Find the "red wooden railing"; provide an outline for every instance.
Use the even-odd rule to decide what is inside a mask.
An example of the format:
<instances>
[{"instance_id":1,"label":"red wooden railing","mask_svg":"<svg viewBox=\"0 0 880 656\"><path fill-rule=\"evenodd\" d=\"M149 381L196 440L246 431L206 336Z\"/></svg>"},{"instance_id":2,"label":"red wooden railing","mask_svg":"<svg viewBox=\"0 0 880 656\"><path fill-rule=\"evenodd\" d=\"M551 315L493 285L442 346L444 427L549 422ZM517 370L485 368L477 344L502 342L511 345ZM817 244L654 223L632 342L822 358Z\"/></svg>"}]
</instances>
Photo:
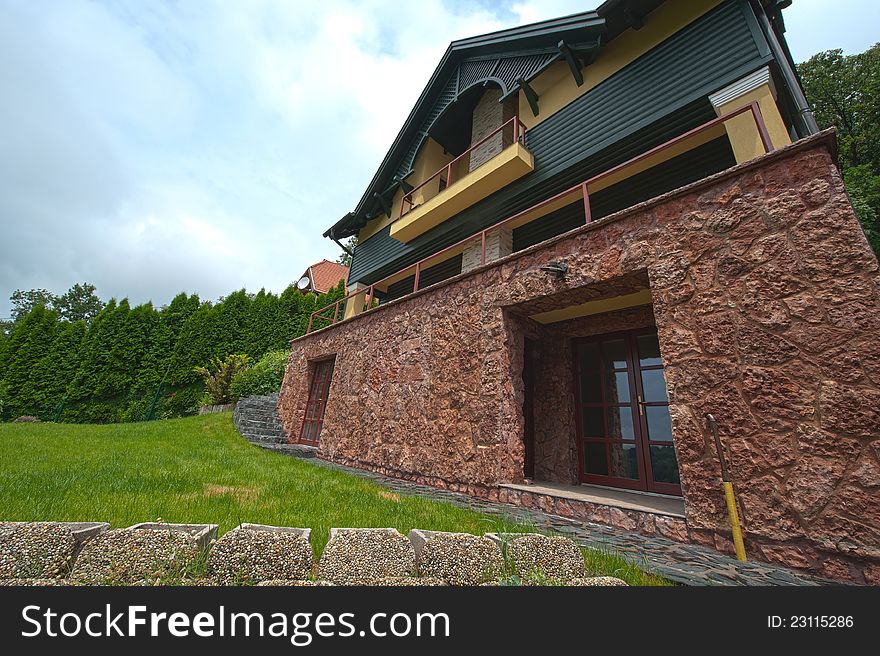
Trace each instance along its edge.
<instances>
[{"instance_id":1,"label":"red wooden railing","mask_svg":"<svg viewBox=\"0 0 880 656\"><path fill-rule=\"evenodd\" d=\"M508 126L512 126L513 134L513 142L524 140L526 129L518 117L514 116L477 142L414 188L404 194L401 200L400 213L401 217L415 207L413 196L416 192L446 173L445 183L447 188L453 184L453 172L456 165L475 150L484 144L497 134L503 133Z\"/></svg>"},{"instance_id":2,"label":"red wooden railing","mask_svg":"<svg viewBox=\"0 0 880 656\"><path fill-rule=\"evenodd\" d=\"M707 122L645 152L534 205L449 246L372 284L368 288L350 292L332 304L313 312L310 317L307 334L312 331L315 319L322 319L334 324L338 321L340 310L345 302L358 296L366 295L362 310L372 309L376 287L381 286L413 269L414 275L413 293L418 290L420 273L424 264L437 258L447 252L479 239L481 243L481 266L486 263L486 240L487 234L521 218L526 215L579 191L583 194L585 223L592 222L588 187L593 184L624 169L640 162L662 151L744 113L751 112L765 152L772 152L773 146L758 103L753 102L732 112ZM333 308L332 318L326 313ZM410 195L420 187L417 187L408 193ZM521 125L517 120L514 125Z\"/></svg>"}]
</instances>

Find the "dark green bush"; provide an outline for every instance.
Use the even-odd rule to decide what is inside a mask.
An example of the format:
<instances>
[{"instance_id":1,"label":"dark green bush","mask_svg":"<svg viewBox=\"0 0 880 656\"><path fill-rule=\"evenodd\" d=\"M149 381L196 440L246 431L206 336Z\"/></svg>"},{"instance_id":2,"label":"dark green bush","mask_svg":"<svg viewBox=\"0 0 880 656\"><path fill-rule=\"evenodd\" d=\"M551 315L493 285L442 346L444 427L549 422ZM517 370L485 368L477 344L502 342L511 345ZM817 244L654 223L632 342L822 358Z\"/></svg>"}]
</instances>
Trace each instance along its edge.
<instances>
[{"instance_id":1,"label":"dark green bush","mask_svg":"<svg viewBox=\"0 0 880 656\"><path fill-rule=\"evenodd\" d=\"M238 372L233 378L230 390L230 396L235 399L256 395L265 395L280 391L290 351L276 350L267 353L256 363L251 367Z\"/></svg>"},{"instance_id":2,"label":"dark green bush","mask_svg":"<svg viewBox=\"0 0 880 656\"><path fill-rule=\"evenodd\" d=\"M30 415L52 421L61 407L60 421L103 423L146 420L158 389L153 419L196 414L207 390L196 369L232 353L246 354L255 362L269 352L287 347L292 339L304 334L312 312L344 296L342 284L322 296L303 295L292 285L279 295L263 291L252 295L241 289L214 303L183 293L159 309L149 303L131 308L127 300L111 300L90 322L70 321L52 309L37 305L12 325L0 324L0 421L23 415ZM241 385L243 395L278 391L286 358L275 356L259 362Z\"/></svg>"},{"instance_id":3,"label":"dark green bush","mask_svg":"<svg viewBox=\"0 0 880 656\"><path fill-rule=\"evenodd\" d=\"M210 367L196 367L195 370L202 378L206 388L205 405L214 405L231 403L230 389L233 378L237 373L246 369L250 361L246 354L229 354L224 359L214 358L211 363Z\"/></svg>"}]
</instances>

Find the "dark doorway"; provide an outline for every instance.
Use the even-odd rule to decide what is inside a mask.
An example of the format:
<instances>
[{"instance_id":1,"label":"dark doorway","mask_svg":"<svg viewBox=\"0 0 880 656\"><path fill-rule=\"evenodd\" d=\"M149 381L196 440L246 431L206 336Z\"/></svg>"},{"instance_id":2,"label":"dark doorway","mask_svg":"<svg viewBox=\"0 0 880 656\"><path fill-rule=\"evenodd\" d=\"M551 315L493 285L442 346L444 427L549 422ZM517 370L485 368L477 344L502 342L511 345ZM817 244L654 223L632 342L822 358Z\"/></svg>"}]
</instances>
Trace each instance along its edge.
<instances>
[{"instance_id":1,"label":"dark doorway","mask_svg":"<svg viewBox=\"0 0 880 656\"><path fill-rule=\"evenodd\" d=\"M524 419L524 477L528 479L534 479L535 467L534 409L534 393L536 369L538 365L538 357L537 341L526 337L524 349L523 377L524 387L523 413Z\"/></svg>"},{"instance_id":2,"label":"dark doorway","mask_svg":"<svg viewBox=\"0 0 880 656\"><path fill-rule=\"evenodd\" d=\"M299 441L308 444L317 445L320 437L335 360L331 359L315 362L309 388L309 395L300 435Z\"/></svg>"},{"instance_id":3,"label":"dark doorway","mask_svg":"<svg viewBox=\"0 0 880 656\"><path fill-rule=\"evenodd\" d=\"M679 472L673 444L667 391L656 331L648 329L607 335L575 341L576 419L581 478L585 482L681 496Z\"/></svg>"}]
</instances>

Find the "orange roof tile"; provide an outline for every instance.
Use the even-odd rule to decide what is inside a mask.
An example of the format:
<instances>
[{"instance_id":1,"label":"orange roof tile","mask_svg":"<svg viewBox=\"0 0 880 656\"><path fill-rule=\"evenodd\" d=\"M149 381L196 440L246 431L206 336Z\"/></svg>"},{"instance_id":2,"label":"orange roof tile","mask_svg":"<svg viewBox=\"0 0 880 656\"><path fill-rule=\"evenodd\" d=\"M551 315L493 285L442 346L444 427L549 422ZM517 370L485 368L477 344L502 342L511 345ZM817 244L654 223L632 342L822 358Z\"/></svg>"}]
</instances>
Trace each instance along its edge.
<instances>
[{"instance_id":1,"label":"orange roof tile","mask_svg":"<svg viewBox=\"0 0 880 656\"><path fill-rule=\"evenodd\" d=\"M324 293L336 286L340 280L347 280L349 268L341 264L329 261L325 259L318 263L314 264L309 267L313 290L319 293Z\"/></svg>"}]
</instances>

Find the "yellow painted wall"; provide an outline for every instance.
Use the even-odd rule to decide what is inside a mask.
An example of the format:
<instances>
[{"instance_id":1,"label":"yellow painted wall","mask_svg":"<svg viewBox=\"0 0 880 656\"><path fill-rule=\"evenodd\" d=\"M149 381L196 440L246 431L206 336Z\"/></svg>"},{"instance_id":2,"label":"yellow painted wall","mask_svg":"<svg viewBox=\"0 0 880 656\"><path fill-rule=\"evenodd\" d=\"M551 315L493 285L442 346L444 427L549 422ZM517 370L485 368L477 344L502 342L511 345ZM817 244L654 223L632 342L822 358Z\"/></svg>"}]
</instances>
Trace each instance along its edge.
<instances>
[{"instance_id":1,"label":"yellow painted wall","mask_svg":"<svg viewBox=\"0 0 880 656\"><path fill-rule=\"evenodd\" d=\"M407 180L412 186L416 187L454 159L453 155L446 152L442 146L432 138L428 137L416 157L413 168L413 173ZM415 192L412 197L415 204L422 204L437 194L439 190L439 184L440 178L438 177L425 186Z\"/></svg>"},{"instance_id":2,"label":"yellow painted wall","mask_svg":"<svg viewBox=\"0 0 880 656\"><path fill-rule=\"evenodd\" d=\"M758 102L769 136L775 149L791 143L790 137L780 113L769 84L764 84L756 89L727 103L718 108L719 115L723 116L754 101ZM765 152L757 127L750 111L735 117L724 123L737 163L741 163L759 156Z\"/></svg>"},{"instance_id":3,"label":"yellow painted wall","mask_svg":"<svg viewBox=\"0 0 880 656\"><path fill-rule=\"evenodd\" d=\"M629 294L591 301L584 303L542 313L530 316L534 320L543 324L554 323L580 317L603 313L626 308L649 304L653 301L649 288Z\"/></svg>"},{"instance_id":4,"label":"yellow painted wall","mask_svg":"<svg viewBox=\"0 0 880 656\"><path fill-rule=\"evenodd\" d=\"M529 83L539 96L539 115L534 117L523 94L519 94L519 115L529 128L546 119L668 38L722 2L722 0L669 0L648 15L642 28L638 30L628 29L600 49L598 57L594 63L582 69L584 84L578 88L566 62L558 62Z\"/></svg>"},{"instance_id":5,"label":"yellow painted wall","mask_svg":"<svg viewBox=\"0 0 880 656\"><path fill-rule=\"evenodd\" d=\"M413 163L413 173L406 179L411 186L416 187L454 159L453 155L445 152L442 146L432 138L428 137L420 149ZM399 217L401 201L403 194L399 188L395 193L391 206L392 213L391 217L383 214L371 220L359 233L358 238L362 242L383 229ZM438 193L439 187L439 178L414 194L413 199L417 204L424 203ZM453 180L466 172L466 162L463 168L457 164L453 168Z\"/></svg>"}]
</instances>

